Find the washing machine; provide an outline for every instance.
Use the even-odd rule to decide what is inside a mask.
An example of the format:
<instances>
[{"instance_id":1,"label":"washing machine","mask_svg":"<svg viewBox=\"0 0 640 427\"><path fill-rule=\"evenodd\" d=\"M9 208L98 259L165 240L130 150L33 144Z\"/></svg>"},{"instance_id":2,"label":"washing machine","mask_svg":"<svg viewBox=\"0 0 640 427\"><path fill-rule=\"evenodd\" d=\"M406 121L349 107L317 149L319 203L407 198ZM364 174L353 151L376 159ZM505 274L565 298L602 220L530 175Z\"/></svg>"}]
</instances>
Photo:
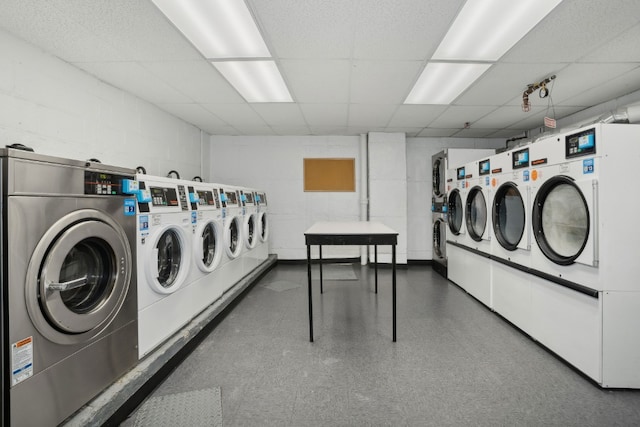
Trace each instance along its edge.
<instances>
[{"instance_id":1,"label":"washing machine","mask_svg":"<svg viewBox=\"0 0 640 427\"><path fill-rule=\"evenodd\" d=\"M192 294L192 308L195 315L219 298L225 290L217 273L222 261L224 251L222 209L219 196L219 189L208 183L199 183L191 183L198 198L197 211L197 226L194 234L193 245L193 259L196 267L192 269L191 283L187 291Z\"/></svg>"},{"instance_id":2,"label":"washing machine","mask_svg":"<svg viewBox=\"0 0 640 427\"><path fill-rule=\"evenodd\" d=\"M467 191L466 170L465 164L448 170L446 175L447 177L447 194L446 198L445 215L448 227L446 235L447 278L462 287L465 281L463 277L464 273L461 269L464 264L464 260L467 255L466 246L463 244L466 240L465 216L464 209Z\"/></svg>"},{"instance_id":3,"label":"washing machine","mask_svg":"<svg viewBox=\"0 0 640 427\"><path fill-rule=\"evenodd\" d=\"M262 261L267 260L269 253L269 224L268 203L266 191L256 190L255 194L258 230L258 238L256 251L258 252L258 258Z\"/></svg>"},{"instance_id":4,"label":"washing machine","mask_svg":"<svg viewBox=\"0 0 640 427\"><path fill-rule=\"evenodd\" d=\"M134 171L87 161L69 160L4 148L0 153L2 167L3 217L3 292L2 297L4 353L2 366L4 378L3 400L7 410L2 425L50 426L59 424L134 366L137 361L135 199L122 194L123 183L134 181Z\"/></svg>"},{"instance_id":5,"label":"washing machine","mask_svg":"<svg viewBox=\"0 0 640 427\"><path fill-rule=\"evenodd\" d=\"M532 174L533 217L532 223L535 240L531 253L532 312L536 315L532 336L604 387L640 388L640 341L636 338L640 327L640 286L637 280L640 270L637 258L637 244L640 240L640 229L635 225L640 202L633 190L640 152L640 126L625 124L597 124L540 141L532 145L532 161L535 165Z\"/></svg>"},{"instance_id":6,"label":"washing machine","mask_svg":"<svg viewBox=\"0 0 640 427\"><path fill-rule=\"evenodd\" d=\"M432 212L432 236L433 244L432 248L433 252L432 269L444 277L447 278L447 263L446 242L447 230L448 226L446 214L439 212Z\"/></svg>"},{"instance_id":7,"label":"washing machine","mask_svg":"<svg viewBox=\"0 0 640 427\"><path fill-rule=\"evenodd\" d=\"M239 188L229 185L215 184L219 191L221 201L221 205L223 224L223 239L224 253L223 264L221 269L223 284L225 291L234 286L244 275L242 259L240 256L245 247L243 233L243 209L241 201Z\"/></svg>"},{"instance_id":8,"label":"washing machine","mask_svg":"<svg viewBox=\"0 0 640 427\"><path fill-rule=\"evenodd\" d=\"M193 314L185 288L190 284L190 272L193 268L191 257L193 249L193 229L197 222L197 212L192 211L188 188L185 182L171 178L137 174L138 188L135 192L137 199L137 230L136 238L138 253L138 326L139 345L138 354L141 359L156 348L191 319Z\"/></svg>"},{"instance_id":9,"label":"washing machine","mask_svg":"<svg viewBox=\"0 0 640 427\"><path fill-rule=\"evenodd\" d=\"M260 263L256 250L259 239L259 228L256 195L253 189L247 188L240 188L240 196L242 207L242 211L243 217L242 221L243 247L241 254L243 265L243 271L245 275L253 271Z\"/></svg>"}]
</instances>

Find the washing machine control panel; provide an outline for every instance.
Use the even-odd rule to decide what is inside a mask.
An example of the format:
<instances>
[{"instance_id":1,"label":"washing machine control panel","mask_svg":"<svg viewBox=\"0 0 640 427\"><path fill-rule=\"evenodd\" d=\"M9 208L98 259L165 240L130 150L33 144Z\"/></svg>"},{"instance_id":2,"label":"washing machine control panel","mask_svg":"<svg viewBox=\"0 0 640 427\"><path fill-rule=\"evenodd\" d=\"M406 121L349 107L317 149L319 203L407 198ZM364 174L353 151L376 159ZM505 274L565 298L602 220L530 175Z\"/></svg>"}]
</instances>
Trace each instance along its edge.
<instances>
[{"instance_id":1,"label":"washing machine control panel","mask_svg":"<svg viewBox=\"0 0 640 427\"><path fill-rule=\"evenodd\" d=\"M124 175L95 171L85 171L84 178L84 194L93 195L102 195L117 196L126 195L123 191L123 181L128 180L135 180L135 177L128 175Z\"/></svg>"},{"instance_id":2,"label":"washing machine control panel","mask_svg":"<svg viewBox=\"0 0 640 427\"><path fill-rule=\"evenodd\" d=\"M155 187L151 186L149 190L151 194L151 202L153 206L178 206L178 199L176 189L171 187Z\"/></svg>"},{"instance_id":3,"label":"washing machine control panel","mask_svg":"<svg viewBox=\"0 0 640 427\"><path fill-rule=\"evenodd\" d=\"M570 158L594 154L596 153L595 128L593 128L578 133L566 136L565 141L565 158Z\"/></svg>"}]
</instances>

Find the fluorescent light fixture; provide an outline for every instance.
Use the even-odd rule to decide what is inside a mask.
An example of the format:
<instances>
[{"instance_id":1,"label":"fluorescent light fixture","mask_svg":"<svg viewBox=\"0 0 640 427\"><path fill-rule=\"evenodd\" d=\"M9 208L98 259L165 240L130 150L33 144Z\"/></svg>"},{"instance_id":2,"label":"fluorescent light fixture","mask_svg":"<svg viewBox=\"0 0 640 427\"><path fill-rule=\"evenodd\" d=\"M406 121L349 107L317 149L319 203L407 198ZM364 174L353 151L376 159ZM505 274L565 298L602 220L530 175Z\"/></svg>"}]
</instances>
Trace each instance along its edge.
<instances>
[{"instance_id":1,"label":"fluorescent light fixture","mask_svg":"<svg viewBox=\"0 0 640 427\"><path fill-rule=\"evenodd\" d=\"M204 56L209 59L216 59L272 57L244 0L151 0Z\"/></svg>"},{"instance_id":2,"label":"fluorescent light fixture","mask_svg":"<svg viewBox=\"0 0 640 427\"><path fill-rule=\"evenodd\" d=\"M404 102L404 104L449 104L454 100L468 87L484 73L492 64L474 63L428 63L411 91Z\"/></svg>"},{"instance_id":3,"label":"fluorescent light fixture","mask_svg":"<svg viewBox=\"0 0 640 427\"><path fill-rule=\"evenodd\" d=\"M435 60L496 61L522 38L558 5L563 0L468 0L465 4L432 57Z\"/></svg>"},{"instance_id":4,"label":"fluorescent light fixture","mask_svg":"<svg viewBox=\"0 0 640 427\"><path fill-rule=\"evenodd\" d=\"M248 102L293 102L292 98L281 75L278 70L277 66L273 60L262 60L260 61L230 61L212 62L216 68L234 87L245 99Z\"/></svg>"}]
</instances>

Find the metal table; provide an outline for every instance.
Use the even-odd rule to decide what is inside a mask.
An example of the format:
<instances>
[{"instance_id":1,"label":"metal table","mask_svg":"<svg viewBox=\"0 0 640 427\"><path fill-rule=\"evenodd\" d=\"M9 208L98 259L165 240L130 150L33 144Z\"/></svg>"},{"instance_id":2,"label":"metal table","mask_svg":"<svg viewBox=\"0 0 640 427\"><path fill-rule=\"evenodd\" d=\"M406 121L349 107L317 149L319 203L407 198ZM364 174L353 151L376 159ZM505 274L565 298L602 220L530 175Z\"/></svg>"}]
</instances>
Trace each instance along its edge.
<instances>
[{"instance_id":1,"label":"metal table","mask_svg":"<svg viewBox=\"0 0 640 427\"><path fill-rule=\"evenodd\" d=\"M317 222L304 233L307 250L308 282L309 322L310 342L313 342L313 319L312 296L311 255L311 245L319 245L320 290L323 294L322 275L322 245L374 245L375 283L375 290L377 294L377 245L392 245L392 294L393 342L396 342L396 249L398 233L382 223L374 222L354 221L356 222Z\"/></svg>"}]
</instances>

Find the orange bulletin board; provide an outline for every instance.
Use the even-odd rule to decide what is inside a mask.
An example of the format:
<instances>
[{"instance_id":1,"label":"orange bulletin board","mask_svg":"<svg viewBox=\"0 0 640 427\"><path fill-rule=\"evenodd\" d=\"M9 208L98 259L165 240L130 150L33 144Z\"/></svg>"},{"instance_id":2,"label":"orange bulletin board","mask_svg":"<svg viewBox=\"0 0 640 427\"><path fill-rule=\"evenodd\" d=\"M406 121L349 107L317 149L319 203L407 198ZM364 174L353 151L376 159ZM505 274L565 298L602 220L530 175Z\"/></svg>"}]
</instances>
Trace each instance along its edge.
<instances>
[{"instance_id":1,"label":"orange bulletin board","mask_svg":"<svg viewBox=\"0 0 640 427\"><path fill-rule=\"evenodd\" d=\"M323 192L355 192L355 158L303 158L304 180L304 192L310 192L316 191Z\"/></svg>"}]
</instances>

